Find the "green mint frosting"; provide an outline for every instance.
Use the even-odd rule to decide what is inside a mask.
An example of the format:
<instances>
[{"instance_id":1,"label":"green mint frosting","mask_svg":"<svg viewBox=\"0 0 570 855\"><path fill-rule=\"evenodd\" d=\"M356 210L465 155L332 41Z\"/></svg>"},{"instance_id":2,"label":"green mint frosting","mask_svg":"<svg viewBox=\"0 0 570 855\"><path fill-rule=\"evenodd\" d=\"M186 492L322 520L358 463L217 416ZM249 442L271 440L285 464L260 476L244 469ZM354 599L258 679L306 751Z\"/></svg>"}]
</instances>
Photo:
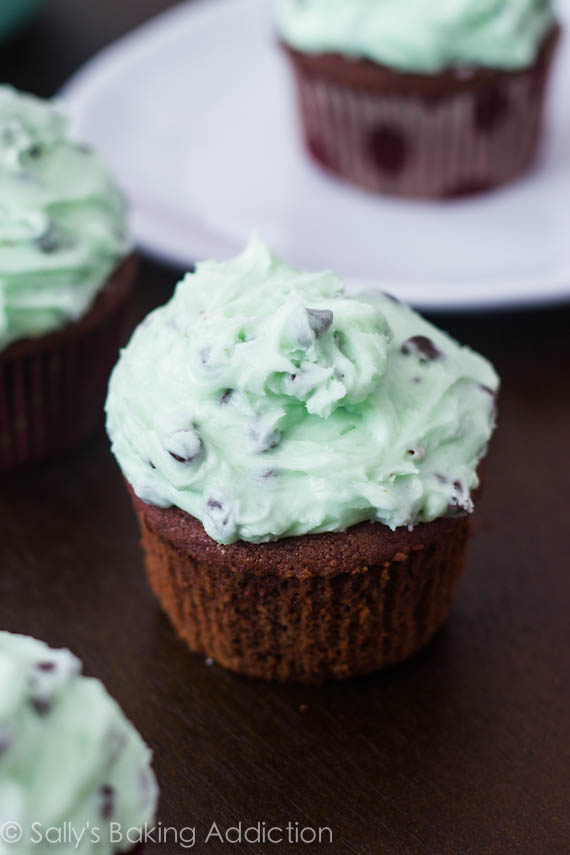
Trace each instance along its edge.
<instances>
[{"instance_id":1,"label":"green mint frosting","mask_svg":"<svg viewBox=\"0 0 570 855\"><path fill-rule=\"evenodd\" d=\"M68 650L53 650L33 638L0 631L0 827L3 831L0 852L22 855L49 850L101 854L132 848L132 844L114 845L111 823L117 823L115 837L118 842L118 826L124 835L153 821L158 792L154 775L150 766L151 754L139 735L98 680L81 676L81 664ZM58 828L69 844L67 848L54 845ZM83 833L81 845L75 846L69 835ZM21 839L17 842L9 833L16 835L18 825L21 829Z\"/></svg>"},{"instance_id":2,"label":"green mint frosting","mask_svg":"<svg viewBox=\"0 0 570 855\"><path fill-rule=\"evenodd\" d=\"M65 117L52 104L3 86L0 90L0 351L16 339L47 334L81 317L88 309L113 270L129 250L124 201L98 156L90 148L69 139Z\"/></svg>"},{"instance_id":3,"label":"green mint frosting","mask_svg":"<svg viewBox=\"0 0 570 855\"><path fill-rule=\"evenodd\" d=\"M354 58L365 58L403 71L416 72L435 72L457 65L469 65L518 70L532 64L547 31L553 26L554 18L551 0L279 0L277 8L277 25L282 39L296 49L311 53L333 52Z\"/></svg>"},{"instance_id":4,"label":"green mint frosting","mask_svg":"<svg viewBox=\"0 0 570 855\"><path fill-rule=\"evenodd\" d=\"M171 302L151 313L135 332L112 375L107 403L107 424L115 456L138 497L160 507L177 506L200 520L211 537L223 544L239 540L259 542L308 533L341 530L364 520L377 520L393 528L472 510L470 492L479 484L476 471L494 427L497 376L487 360L461 346L406 307L379 293L347 297L341 281L332 273L306 274L283 264L256 238L239 258L223 263L203 262L178 285Z\"/></svg>"}]
</instances>

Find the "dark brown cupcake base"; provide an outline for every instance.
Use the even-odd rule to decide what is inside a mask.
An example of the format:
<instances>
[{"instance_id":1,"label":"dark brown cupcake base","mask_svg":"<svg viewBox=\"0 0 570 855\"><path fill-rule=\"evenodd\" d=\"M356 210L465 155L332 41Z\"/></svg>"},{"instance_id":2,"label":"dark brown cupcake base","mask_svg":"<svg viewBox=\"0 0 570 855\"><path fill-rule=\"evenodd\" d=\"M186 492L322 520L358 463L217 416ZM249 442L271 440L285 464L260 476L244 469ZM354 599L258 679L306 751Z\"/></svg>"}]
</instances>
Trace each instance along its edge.
<instances>
[{"instance_id":1,"label":"dark brown cupcake base","mask_svg":"<svg viewBox=\"0 0 570 855\"><path fill-rule=\"evenodd\" d=\"M335 54L316 55L303 53L284 46L294 69L304 138L309 154L323 167L341 177L368 190L407 197L426 198L450 198L487 190L511 181L529 168L535 156L542 130L546 85L559 34L557 26L548 36L534 64L522 71L452 69L438 74L422 75L399 72L369 61L354 61Z\"/></svg>"},{"instance_id":2,"label":"dark brown cupcake base","mask_svg":"<svg viewBox=\"0 0 570 855\"><path fill-rule=\"evenodd\" d=\"M127 305L136 269L136 259L132 255L122 263L99 294L90 310L78 321L52 334L35 339L27 339L16 342L0 353L0 471L69 452L96 431L103 423L103 407L109 375L116 360L125 329Z\"/></svg>"},{"instance_id":3,"label":"dark brown cupcake base","mask_svg":"<svg viewBox=\"0 0 570 855\"><path fill-rule=\"evenodd\" d=\"M143 503L131 493L140 524L149 582L181 638L192 651L211 657L223 667L254 677L270 680L316 683L363 674L402 661L425 645L446 619L463 566L471 522L468 517L438 521L394 532L378 523L363 523L343 533L309 535L258 545L241 542L224 547L208 537L200 522L176 508L161 509Z\"/></svg>"}]
</instances>

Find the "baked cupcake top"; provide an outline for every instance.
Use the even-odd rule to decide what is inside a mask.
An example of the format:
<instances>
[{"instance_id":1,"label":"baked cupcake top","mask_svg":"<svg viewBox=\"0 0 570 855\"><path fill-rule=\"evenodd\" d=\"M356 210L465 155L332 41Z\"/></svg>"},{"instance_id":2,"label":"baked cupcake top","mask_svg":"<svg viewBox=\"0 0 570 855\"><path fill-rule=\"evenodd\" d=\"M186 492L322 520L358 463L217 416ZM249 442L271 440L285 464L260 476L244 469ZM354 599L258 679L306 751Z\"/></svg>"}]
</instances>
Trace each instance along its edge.
<instances>
[{"instance_id":1,"label":"baked cupcake top","mask_svg":"<svg viewBox=\"0 0 570 855\"><path fill-rule=\"evenodd\" d=\"M81 664L69 651L51 649L41 642L29 637L0 632L0 828L21 826L23 837L14 851L25 853L49 849L38 845L40 835L52 827L61 827L66 823L79 834L84 831L80 852L110 853L129 846L112 845L109 823L118 823L124 832L143 827L145 822L152 823L159 791L150 765L151 754L139 735L98 680L81 676Z\"/></svg>"},{"instance_id":2,"label":"baked cupcake top","mask_svg":"<svg viewBox=\"0 0 570 855\"><path fill-rule=\"evenodd\" d=\"M277 26L282 39L293 48L310 53L336 53L356 59L367 59L402 71L434 73L455 66L480 66L501 69L519 69L531 65L547 32L555 23L551 0L279 0L277 7Z\"/></svg>"},{"instance_id":3,"label":"baked cupcake top","mask_svg":"<svg viewBox=\"0 0 570 855\"><path fill-rule=\"evenodd\" d=\"M106 410L113 451L128 481L142 500L161 507L176 506L200 520L213 540L226 544L239 540L262 542L293 535L342 530L361 521L376 520L394 528L472 510L471 492L478 484L477 469L494 426L497 376L487 360L457 343L408 308L379 293L347 297L341 281L332 273L308 274L284 265L258 240L253 238L242 255L227 263L203 262L181 281L169 303L150 314L134 333L112 374Z\"/></svg>"},{"instance_id":4,"label":"baked cupcake top","mask_svg":"<svg viewBox=\"0 0 570 855\"><path fill-rule=\"evenodd\" d=\"M121 259L129 250L124 201L99 157L88 147L69 138L66 119L53 104L2 86L0 95L0 351L16 339L47 334L82 316Z\"/></svg>"}]
</instances>

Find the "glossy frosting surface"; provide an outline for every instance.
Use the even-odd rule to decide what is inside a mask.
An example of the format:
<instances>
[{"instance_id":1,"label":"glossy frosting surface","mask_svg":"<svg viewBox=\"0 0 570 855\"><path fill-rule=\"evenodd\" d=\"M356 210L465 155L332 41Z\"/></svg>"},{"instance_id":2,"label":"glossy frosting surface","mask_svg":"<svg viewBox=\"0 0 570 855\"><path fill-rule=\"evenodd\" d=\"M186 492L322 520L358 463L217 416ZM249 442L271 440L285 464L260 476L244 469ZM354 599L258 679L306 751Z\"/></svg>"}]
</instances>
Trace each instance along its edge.
<instances>
[{"instance_id":1,"label":"glossy frosting surface","mask_svg":"<svg viewBox=\"0 0 570 855\"><path fill-rule=\"evenodd\" d=\"M259 542L312 532L337 531L364 520L376 520L394 528L472 509L470 493L478 484L476 471L494 427L497 377L489 362L448 337L406 307L381 294L346 296L342 282L331 273L307 274L286 266L255 238L240 257L225 263L203 262L179 284L171 301L148 316L133 335L112 375L107 403L107 424L115 456L136 494L148 503L163 507L177 506L200 520L210 536L221 544L241 540Z\"/></svg>"},{"instance_id":2,"label":"glossy frosting surface","mask_svg":"<svg viewBox=\"0 0 570 855\"><path fill-rule=\"evenodd\" d=\"M554 18L551 0L278 0L276 18L278 30L283 40L296 49L311 53L339 53L348 57L368 59L403 71L416 72L437 72L448 67L459 65L493 67L504 69L524 68L533 62L547 31L553 26Z\"/></svg>"},{"instance_id":3,"label":"glossy frosting surface","mask_svg":"<svg viewBox=\"0 0 570 855\"><path fill-rule=\"evenodd\" d=\"M81 317L88 309L113 270L130 249L124 200L98 156L89 148L70 139L64 116L55 105L2 86L0 90L0 351L15 340L47 334Z\"/></svg>"},{"instance_id":4,"label":"glossy frosting surface","mask_svg":"<svg viewBox=\"0 0 570 855\"><path fill-rule=\"evenodd\" d=\"M132 845L113 845L109 823L117 823L124 832L152 823L159 790L150 766L151 752L98 680L81 676L81 663L68 650L53 650L33 638L0 632L0 827L5 830L5 851L0 841L0 852L21 855L36 852L58 851L107 854ZM58 827L67 836L68 848L58 848L49 838L57 839ZM8 826L21 829L21 840L6 838ZM78 846L71 834L84 834Z\"/></svg>"}]
</instances>

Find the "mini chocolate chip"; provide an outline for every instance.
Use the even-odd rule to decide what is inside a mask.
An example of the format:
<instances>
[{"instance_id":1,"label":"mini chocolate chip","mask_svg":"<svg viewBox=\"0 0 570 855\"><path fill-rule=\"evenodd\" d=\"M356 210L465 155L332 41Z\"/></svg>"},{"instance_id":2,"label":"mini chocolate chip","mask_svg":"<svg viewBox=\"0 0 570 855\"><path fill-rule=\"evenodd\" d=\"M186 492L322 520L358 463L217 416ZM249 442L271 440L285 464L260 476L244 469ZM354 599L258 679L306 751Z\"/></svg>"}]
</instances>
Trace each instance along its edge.
<instances>
[{"instance_id":1,"label":"mini chocolate chip","mask_svg":"<svg viewBox=\"0 0 570 855\"><path fill-rule=\"evenodd\" d=\"M392 294L388 292L382 292L384 296L390 300L392 302L398 305L402 305L402 301L400 300Z\"/></svg>"},{"instance_id":2,"label":"mini chocolate chip","mask_svg":"<svg viewBox=\"0 0 570 855\"><path fill-rule=\"evenodd\" d=\"M100 814L101 818L108 820L112 818L115 809L116 795L115 788L109 785L102 785L99 791L100 799Z\"/></svg>"},{"instance_id":3,"label":"mini chocolate chip","mask_svg":"<svg viewBox=\"0 0 570 855\"><path fill-rule=\"evenodd\" d=\"M491 86L482 90L478 95L475 102L474 113L474 122L476 129L485 134L491 134L507 118L510 108L509 100L503 89L496 86Z\"/></svg>"},{"instance_id":4,"label":"mini chocolate chip","mask_svg":"<svg viewBox=\"0 0 570 855\"><path fill-rule=\"evenodd\" d=\"M198 451L194 454L190 456L186 457L181 456L171 451L168 451L169 455L175 460L180 463L189 464L195 461L200 455L202 451L202 445L200 441L200 447Z\"/></svg>"},{"instance_id":5,"label":"mini chocolate chip","mask_svg":"<svg viewBox=\"0 0 570 855\"><path fill-rule=\"evenodd\" d=\"M479 384L481 390L485 392L489 395L490 395L493 400L497 400L496 399L497 396L495 391L488 386L487 386L483 384Z\"/></svg>"},{"instance_id":6,"label":"mini chocolate chip","mask_svg":"<svg viewBox=\"0 0 570 855\"><path fill-rule=\"evenodd\" d=\"M13 743L14 739L12 733L6 730L0 732L0 757L9 750Z\"/></svg>"},{"instance_id":7,"label":"mini chocolate chip","mask_svg":"<svg viewBox=\"0 0 570 855\"><path fill-rule=\"evenodd\" d=\"M210 498L207 503L207 507L211 509L215 509L222 510L223 508L223 504L217 500Z\"/></svg>"},{"instance_id":8,"label":"mini chocolate chip","mask_svg":"<svg viewBox=\"0 0 570 855\"><path fill-rule=\"evenodd\" d=\"M125 746L127 740L125 734L121 731L115 730L111 730L108 735L108 745L109 755L111 762L115 761Z\"/></svg>"},{"instance_id":9,"label":"mini chocolate chip","mask_svg":"<svg viewBox=\"0 0 570 855\"><path fill-rule=\"evenodd\" d=\"M421 361L426 362L439 360L443 357L443 353L438 349L432 340L425 336L418 335L410 338L401 345L401 353L405 355L415 355L419 357Z\"/></svg>"},{"instance_id":10,"label":"mini chocolate chip","mask_svg":"<svg viewBox=\"0 0 570 855\"><path fill-rule=\"evenodd\" d=\"M318 338L325 334L331 327L333 320L333 311L326 309L320 310L307 308L307 314L309 318L309 323L316 337Z\"/></svg>"},{"instance_id":11,"label":"mini chocolate chip","mask_svg":"<svg viewBox=\"0 0 570 855\"><path fill-rule=\"evenodd\" d=\"M386 126L381 126L374 130L370 136L369 143L370 158L380 173L396 176L401 173L409 157L408 145L404 136L399 130Z\"/></svg>"},{"instance_id":12,"label":"mini chocolate chip","mask_svg":"<svg viewBox=\"0 0 570 855\"><path fill-rule=\"evenodd\" d=\"M468 513L466 509L454 503L450 503L447 508L444 517L450 519L454 519L464 517L468 515Z\"/></svg>"},{"instance_id":13,"label":"mini chocolate chip","mask_svg":"<svg viewBox=\"0 0 570 855\"><path fill-rule=\"evenodd\" d=\"M44 661L36 663L36 669L43 672L51 672L55 670L56 666L55 662L51 661Z\"/></svg>"},{"instance_id":14,"label":"mini chocolate chip","mask_svg":"<svg viewBox=\"0 0 570 855\"><path fill-rule=\"evenodd\" d=\"M233 395L235 390L231 389L227 389L223 394L220 399L220 405L224 405L228 403Z\"/></svg>"},{"instance_id":15,"label":"mini chocolate chip","mask_svg":"<svg viewBox=\"0 0 570 855\"><path fill-rule=\"evenodd\" d=\"M407 454L421 462L425 459L426 455L426 448L423 446L417 446L416 448L408 449Z\"/></svg>"},{"instance_id":16,"label":"mini chocolate chip","mask_svg":"<svg viewBox=\"0 0 570 855\"><path fill-rule=\"evenodd\" d=\"M448 484L449 482L448 478L445 476L439 473L434 473L434 478L439 482L443 484Z\"/></svg>"},{"instance_id":17,"label":"mini chocolate chip","mask_svg":"<svg viewBox=\"0 0 570 855\"><path fill-rule=\"evenodd\" d=\"M462 492L462 485L460 481L456 480L453 483L453 485L454 489L458 492Z\"/></svg>"},{"instance_id":18,"label":"mini chocolate chip","mask_svg":"<svg viewBox=\"0 0 570 855\"><path fill-rule=\"evenodd\" d=\"M61 232L58 225L52 220L43 234L36 238L34 242L37 248L42 252L46 254L50 254L55 252L62 247L63 243Z\"/></svg>"},{"instance_id":19,"label":"mini chocolate chip","mask_svg":"<svg viewBox=\"0 0 570 855\"><path fill-rule=\"evenodd\" d=\"M37 714L43 717L49 714L52 708L52 703L51 699L43 697L35 697L31 699L31 703Z\"/></svg>"},{"instance_id":20,"label":"mini chocolate chip","mask_svg":"<svg viewBox=\"0 0 570 855\"><path fill-rule=\"evenodd\" d=\"M43 147L39 144L35 144L28 149L28 154L31 158L36 159L42 156L43 151Z\"/></svg>"},{"instance_id":21,"label":"mini chocolate chip","mask_svg":"<svg viewBox=\"0 0 570 855\"><path fill-rule=\"evenodd\" d=\"M148 462L151 468L151 469L155 470L156 469L156 465L150 460Z\"/></svg>"},{"instance_id":22,"label":"mini chocolate chip","mask_svg":"<svg viewBox=\"0 0 570 855\"><path fill-rule=\"evenodd\" d=\"M271 479L277 476L277 471L274 469L268 469L263 472L261 476L262 479L267 480Z\"/></svg>"}]
</instances>

